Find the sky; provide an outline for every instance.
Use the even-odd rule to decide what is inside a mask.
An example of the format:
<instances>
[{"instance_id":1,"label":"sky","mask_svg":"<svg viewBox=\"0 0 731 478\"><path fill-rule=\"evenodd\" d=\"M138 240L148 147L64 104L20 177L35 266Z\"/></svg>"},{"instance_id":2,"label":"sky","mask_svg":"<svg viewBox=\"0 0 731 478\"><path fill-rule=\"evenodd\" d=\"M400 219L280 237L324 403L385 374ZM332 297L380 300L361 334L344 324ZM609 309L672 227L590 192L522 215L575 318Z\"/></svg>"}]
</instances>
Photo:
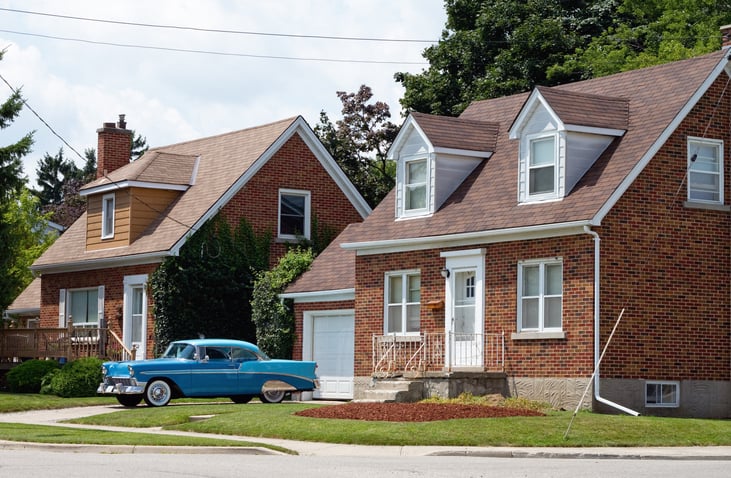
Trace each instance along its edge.
<instances>
[{"instance_id":1,"label":"sky","mask_svg":"<svg viewBox=\"0 0 731 478\"><path fill-rule=\"evenodd\" d=\"M126 115L127 126L146 138L149 146L156 147L242 129L300 115L314 128L323 109L333 122L340 118L341 106L336 91L356 92L363 83L372 88L375 100L388 103L394 123L402 123L399 101L404 90L393 78L395 72L420 72L428 67L421 52L439 39L446 19L442 0L129 0L113 2L94 0L0 0L0 49L6 50L0 65L0 76L14 88L22 88L22 95L37 116L26 107L8 129L0 130L0 145L12 144L29 131L35 131L33 152L24 159L24 172L31 188L37 188L35 171L39 160L47 153L55 155L62 146L66 157L83 166L83 161L60 138L80 153L97 145L96 130L106 122L116 122L120 113ZM0 101L5 101L12 91L0 78ZM368 41L363 39L420 40L416 41ZM128 23L182 27L174 28L134 25ZM102 21L81 20L67 17L80 17Z\"/></svg>"}]
</instances>

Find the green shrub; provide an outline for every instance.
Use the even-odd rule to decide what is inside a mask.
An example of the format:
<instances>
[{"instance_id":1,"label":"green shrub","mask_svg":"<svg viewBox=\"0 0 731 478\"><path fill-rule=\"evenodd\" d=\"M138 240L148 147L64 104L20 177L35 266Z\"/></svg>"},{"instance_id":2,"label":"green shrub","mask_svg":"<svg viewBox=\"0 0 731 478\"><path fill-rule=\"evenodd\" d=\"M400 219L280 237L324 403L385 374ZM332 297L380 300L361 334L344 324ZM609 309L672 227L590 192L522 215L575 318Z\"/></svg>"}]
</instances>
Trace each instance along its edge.
<instances>
[{"instance_id":1,"label":"green shrub","mask_svg":"<svg viewBox=\"0 0 731 478\"><path fill-rule=\"evenodd\" d=\"M43 377L49 373L60 368L60 365L54 360L34 360L26 361L10 370L6 376L7 382L10 392L17 393L39 393L42 383Z\"/></svg>"},{"instance_id":2,"label":"green shrub","mask_svg":"<svg viewBox=\"0 0 731 478\"><path fill-rule=\"evenodd\" d=\"M90 357L78 359L68 363L60 370L52 375L49 380L44 383L43 392L67 398L72 397L84 397L95 396L98 385L102 381L101 366L103 362L97 358Z\"/></svg>"}]
</instances>

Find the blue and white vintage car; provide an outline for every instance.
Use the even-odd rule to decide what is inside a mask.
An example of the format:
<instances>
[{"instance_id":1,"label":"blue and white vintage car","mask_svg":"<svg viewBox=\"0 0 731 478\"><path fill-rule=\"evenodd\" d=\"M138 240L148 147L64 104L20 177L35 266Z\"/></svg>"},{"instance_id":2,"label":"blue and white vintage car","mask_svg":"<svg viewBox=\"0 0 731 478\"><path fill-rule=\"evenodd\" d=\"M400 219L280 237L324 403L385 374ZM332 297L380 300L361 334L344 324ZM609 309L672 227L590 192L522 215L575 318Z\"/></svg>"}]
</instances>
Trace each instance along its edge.
<instances>
[{"instance_id":1,"label":"blue and white vintage car","mask_svg":"<svg viewBox=\"0 0 731 478\"><path fill-rule=\"evenodd\" d=\"M160 358L136 361L108 362L103 364L103 382L99 385L97 393L115 395L121 405L132 408L144 400L150 406L158 407L167 405L172 398L187 397L228 397L236 403L245 403L257 396L265 403L280 403L287 392L310 391L318 387L315 362L271 359L256 346L248 342L226 339L195 339L177 341L170 344L165 352Z\"/></svg>"}]
</instances>

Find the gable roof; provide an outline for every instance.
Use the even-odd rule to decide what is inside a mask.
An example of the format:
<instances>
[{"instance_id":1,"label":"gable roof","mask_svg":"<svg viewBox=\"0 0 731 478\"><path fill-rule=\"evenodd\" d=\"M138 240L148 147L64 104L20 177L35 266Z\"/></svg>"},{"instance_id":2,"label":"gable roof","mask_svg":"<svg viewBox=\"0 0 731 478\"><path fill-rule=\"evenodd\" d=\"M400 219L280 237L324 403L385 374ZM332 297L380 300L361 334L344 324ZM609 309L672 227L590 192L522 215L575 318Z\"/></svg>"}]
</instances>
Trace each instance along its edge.
<instances>
[{"instance_id":1,"label":"gable roof","mask_svg":"<svg viewBox=\"0 0 731 478\"><path fill-rule=\"evenodd\" d=\"M412 111L411 116L421 129L436 150L461 150L485 152L494 152L496 144L499 125L497 123L466 119L425 114Z\"/></svg>"},{"instance_id":2,"label":"gable roof","mask_svg":"<svg viewBox=\"0 0 731 478\"><path fill-rule=\"evenodd\" d=\"M162 188L179 186L184 189L193 184L197 170L198 155L176 154L158 150L149 150L141 157L127 166L116 170L83 186L80 191L82 196L107 191L112 191L124 186L133 186Z\"/></svg>"},{"instance_id":3,"label":"gable roof","mask_svg":"<svg viewBox=\"0 0 731 478\"><path fill-rule=\"evenodd\" d=\"M36 277L15 299L6 310L6 313L12 315L20 315L37 314L40 312L41 296L41 277Z\"/></svg>"},{"instance_id":4,"label":"gable roof","mask_svg":"<svg viewBox=\"0 0 731 478\"><path fill-rule=\"evenodd\" d=\"M585 102L598 97L605 106L608 102L620 111L622 104L628 104L628 131L612 143L566 197L559 201L528 204L518 204L518 141L509 139L508 131L530 95L526 93L476 102L469 106L460 118L477 121L498 122L499 128L495 152L488 160L484 160L451 196L430 216L404 221L394 219L394 190L390 193L362 225L358 239L342 245L359 253L372 253L496 241L555 235L580 230L586 225L598 225L606 214L711 84L727 67L728 50L720 50L700 57L540 90L547 93L555 107L568 118L583 120L570 100ZM610 114L607 119L618 120L621 114Z\"/></svg>"},{"instance_id":5,"label":"gable roof","mask_svg":"<svg viewBox=\"0 0 731 478\"><path fill-rule=\"evenodd\" d=\"M364 218L371 212L368 205L325 149L302 117L295 117L252 128L152 149L141 158L108 175L113 180L118 178L131 184L135 181L161 182L167 184L184 182L191 185L169 207L152 222L141 236L127 247L86 251L86 212L30 267L36 271L59 272L158 262L166 255L176 255L189 236L220 210L246 183L293 135L298 134L310 148L323 166ZM88 185L92 191L115 184L104 177ZM152 166L159 159L163 167ZM181 163L180 171L175 165L177 160ZM165 175L166 168L171 174Z\"/></svg>"},{"instance_id":6,"label":"gable roof","mask_svg":"<svg viewBox=\"0 0 731 478\"><path fill-rule=\"evenodd\" d=\"M624 98L570 91L559 87L539 87L534 90L534 94L540 94L550 107L565 125L580 126L610 129L627 130L629 120L629 98Z\"/></svg>"}]
</instances>

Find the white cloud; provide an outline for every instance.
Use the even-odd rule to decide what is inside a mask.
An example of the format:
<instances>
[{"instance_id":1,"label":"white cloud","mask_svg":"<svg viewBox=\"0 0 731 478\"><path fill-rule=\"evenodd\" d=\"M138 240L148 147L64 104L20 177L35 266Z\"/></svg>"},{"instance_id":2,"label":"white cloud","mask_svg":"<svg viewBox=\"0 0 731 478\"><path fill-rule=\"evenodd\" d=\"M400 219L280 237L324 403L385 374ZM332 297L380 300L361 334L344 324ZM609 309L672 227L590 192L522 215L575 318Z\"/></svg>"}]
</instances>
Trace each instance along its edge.
<instances>
[{"instance_id":1,"label":"white cloud","mask_svg":"<svg viewBox=\"0 0 731 478\"><path fill-rule=\"evenodd\" d=\"M396 71L418 72L426 65L342 63L286 60L210 55L96 45L0 32L0 46L10 46L0 66L0 73L14 86L23 86L23 94L33 108L79 152L96 145L96 131L104 122L115 121L119 112L127 115L128 126L144 136L153 147L261 124L300 114L313 126L318 122L320 110L326 110L332 119L339 117L341 106L335 91L356 91L362 83L372 87L376 99L389 103L397 123L403 89L392 78ZM153 24L165 24L214 29L348 37L438 39L445 22L442 0L356 0L342 1L322 0L231 1L130 0L112 3L93 0L41 1L3 0L0 7L74 16ZM127 44L152 45L173 48L305 58L362 59L389 61L424 62L420 54L427 44L345 41L197 32L95 23L2 11L0 15L0 30ZM25 172L34 180L36 163L45 152L55 154L63 143L26 109L10 129L0 132L0 144L6 144L30 130L36 130L34 152L25 160Z\"/></svg>"}]
</instances>

